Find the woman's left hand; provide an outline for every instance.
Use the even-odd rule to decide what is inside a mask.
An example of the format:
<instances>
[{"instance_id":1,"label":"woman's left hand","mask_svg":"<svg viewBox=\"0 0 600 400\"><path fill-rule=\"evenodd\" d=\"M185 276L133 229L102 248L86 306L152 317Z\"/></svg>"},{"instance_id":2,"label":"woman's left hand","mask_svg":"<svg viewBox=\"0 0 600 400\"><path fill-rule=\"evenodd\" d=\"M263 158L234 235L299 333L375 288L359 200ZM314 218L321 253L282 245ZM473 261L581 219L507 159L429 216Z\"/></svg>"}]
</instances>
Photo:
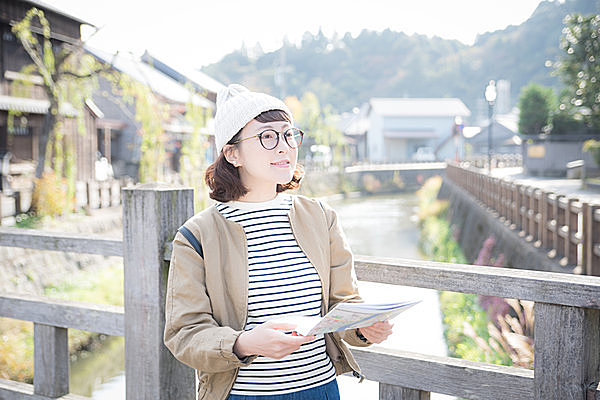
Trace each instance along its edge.
<instances>
[{"instance_id":1,"label":"woman's left hand","mask_svg":"<svg viewBox=\"0 0 600 400\"><path fill-rule=\"evenodd\" d=\"M372 343L378 344L382 342L387 339L392 332L393 324L388 321L382 322L377 322L372 325L367 327L359 328L360 333L367 339Z\"/></svg>"}]
</instances>

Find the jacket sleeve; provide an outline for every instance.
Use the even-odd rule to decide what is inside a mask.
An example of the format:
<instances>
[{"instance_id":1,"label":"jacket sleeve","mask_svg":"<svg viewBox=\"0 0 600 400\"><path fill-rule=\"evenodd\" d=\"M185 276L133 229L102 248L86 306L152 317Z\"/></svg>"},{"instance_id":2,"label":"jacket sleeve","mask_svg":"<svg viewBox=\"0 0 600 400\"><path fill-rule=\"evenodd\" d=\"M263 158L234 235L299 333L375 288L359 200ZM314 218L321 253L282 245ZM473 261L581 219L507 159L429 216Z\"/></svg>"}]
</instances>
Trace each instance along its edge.
<instances>
[{"instance_id":1,"label":"jacket sleeve","mask_svg":"<svg viewBox=\"0 0 600 400\"><path fill-rule=\"evenodd\" d=\"M329 302L329 311L339 302L364 302L359 294L356 275L354 267L354 262L353 255L348 242L339 222L336 211L327 205L322 203L323 209L325 213L327 221L329 233L330 257L330 279ZM355 328L343 332L341 336L349 345L363 347L370 344L360 340L356 334Z\"/></svg>"},{"instance_id":2,"label":"jacket sleeve","mask_svg":"<svg viewBox=\"0 0 600 400\"><path fill-rule=\"evenodd\" d=\"M204 261L182 234L178 232L175 236L169 271L166 296L164 341L166 346L178 360L194 368L208 373L221 372L249 364L255 357L246 357L241 361L232 350L237 337L242 333L226 326L221 326L213 319L210 299L207 293L205 281L205 266Z\"/></svg>"}]
</instances>

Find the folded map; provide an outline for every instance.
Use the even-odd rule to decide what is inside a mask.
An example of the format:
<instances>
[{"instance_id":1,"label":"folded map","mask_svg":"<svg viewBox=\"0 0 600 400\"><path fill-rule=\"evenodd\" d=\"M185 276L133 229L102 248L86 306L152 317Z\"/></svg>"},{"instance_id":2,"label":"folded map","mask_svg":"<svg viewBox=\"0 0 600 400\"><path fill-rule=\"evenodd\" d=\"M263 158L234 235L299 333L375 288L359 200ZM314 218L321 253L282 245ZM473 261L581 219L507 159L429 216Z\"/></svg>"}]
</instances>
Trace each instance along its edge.
<instances>
[{"instance_id":1,"label":"folded map","mask_svg":"<svg viewBox=\"0 0 600 400\"><path fill-rule=\"evenodd\" d=\"M295 332L303 336L316 335L326 333L370 326L376 322L389 320L395 317L404 311L420 302L420 300L416 301L408 301L397 303L371 304L373 303L350 303L346 302L338 304L323 317L289 316L278 318L278 321L295 324L297 325Z\"/></svg>"}]
</instances>

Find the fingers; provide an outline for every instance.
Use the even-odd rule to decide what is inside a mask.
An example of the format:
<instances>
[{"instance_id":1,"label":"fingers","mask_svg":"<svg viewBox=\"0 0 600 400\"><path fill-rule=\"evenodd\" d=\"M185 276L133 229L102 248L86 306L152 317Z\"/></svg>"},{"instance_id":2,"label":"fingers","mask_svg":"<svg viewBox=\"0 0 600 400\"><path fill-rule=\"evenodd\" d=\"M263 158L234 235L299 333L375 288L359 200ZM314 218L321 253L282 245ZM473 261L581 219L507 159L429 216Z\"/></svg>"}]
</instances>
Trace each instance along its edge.
<instances>
[{"instance_id":1,"label":"fingers","mask_svg":"<svg viewBox=\"0 0 600 400\"><path fill-rule=\"evenodd\" d=\"M393 324L388 321L378 322L368 327L360 328L360 332L372 343L380 343L387 339L392 332Z\"/></svg>"},{"instance_id":2,"label":"fingers","mask_svg":"<svg viewBox=\"0 0 600 400\"><path fill-rule=\"evenodd\" d=\"M267 321L260 325L260 326L265 328L276 329L274 330L292 331L296 329L297 325L292 323L281 322L275 321Z\"/></svg>"}]
</instances>

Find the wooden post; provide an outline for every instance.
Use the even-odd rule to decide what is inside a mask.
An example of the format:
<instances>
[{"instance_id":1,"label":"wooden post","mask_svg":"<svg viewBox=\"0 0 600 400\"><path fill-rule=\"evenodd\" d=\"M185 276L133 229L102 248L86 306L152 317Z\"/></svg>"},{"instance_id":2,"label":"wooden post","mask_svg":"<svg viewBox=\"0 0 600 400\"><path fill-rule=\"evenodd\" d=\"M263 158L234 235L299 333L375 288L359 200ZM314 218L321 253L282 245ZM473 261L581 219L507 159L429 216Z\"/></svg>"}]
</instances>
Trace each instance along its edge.
<instances>
[{"instance_id":1,"label":"wooden post","mask_svg":"<svg viewBox=\"0 0 600 400\"><path fill-rule=\"evenodd\" d=\"M21 192L19 191L15 191L13 194L14 198L15 210L15 216L19 215L21 212L22 207L21 206Z\"/></svg>"},{"instance_id":2,"label":"wooden post","mask_svg":"<svg viewBox=\"0 0 600 400\"><path fill-rule=\"evenodd\" d=\"M67 329L42 324L34 323L34 394L53 398L60 397L69 393L69 358Z\"/></svg>"},{"instance_id":3,"label":"wooden post","mask_svg":"<svg viewBox=\"0 0 600 400\"><path fill-rule=\"evenodd\" d=\"M536 189L533 187L528 187L527 192L527 209L526 213L527 217L527 226L526 233L527 231L526 240L532 242L536 240L535 236L536 232L535 225L535 215L536 211L535 206L535 195Z\"/></svg>"},{"instance_id":4,"label":"wooden post","mask_svg":"<svg viewBox=\"0 0 600 400\"><path fill-rule=\"evenodd\" d=\"M105 127L103 131L104 152L104 155L108 162L109 163L111 163L111 130L109 127Z\"/></svg>"},{"instance_id":5,"label":"wooden post","mask_svg":"<svg viewBox=\"0 0 600 400\"><path fill-rule=\"evenodd\" d=\"M534 370L534 396L535 400L550 399L586 399L587 387L599 381L600 355L598 351L600 344L600 309L589 309L543 303L536 303L534 311L535 315L534 342L535 349Z\"/></svg>"},{"instance_id":6,"label":"wooden post","mask_svg":"<svg viewBox=\"0 0 600 400\"><path fill-rule=\"evenodd\" d=\"M566 248L565 249L565 255L567 258L567 265L578 265L577 249L578 245L576 235L578 231L578 217L579 213L573 209L576 207L574 203L578 203L579 199L570 198L568 202L566 213L566 223L568 231L568 235L565 241Z\"/></svg>"},{"instance_id":7,"label":"wooden post","mask_svg":"<svg viewBox=\"0 0 600 400\"><path fill-rule=\"evenodd\" d=\"M541 198L541 212L542 212L540 224L541 239L543 248L548 250L552 248L551 243L552 235L551 237L551 232L549 229L549 225L552 219L551 216L550 202L550 198L551 192L546 192L542 191Z\"/></svg>"},{"instance_id":8,"label":"wooden post","mask_svg":"<svg viewBox=\"0 0 600 400\"><path fill-rule=\"evenodd\" d=\"M430 392L406 388L398 386L381 383L379 383L379 400L430 400Z\"/></svg>"},{"instance_id":9,"label":"wooden post","mask_svg":"<svg viewBox=\"0 0 600 400\"><path fill-rule=\"evenodd\" d=\"M584 240L588 242L588 248L585 269L587 275L600 276L600 254L596 251L596 247L600 244L600 214L600 205L591 206L588 214L584 221L585 231L585 235Z\"/></svg>"},{"instance_id":10,"label":"wooden post","mask_svg":"<svg viewBox=\"0 0 600 400\"><path fill-rule=\"evenodd\" d=\"M528 230L528 218L529 200L528 196L529 188L528 186L523 186L520 188L521 198L521 208L520 212L521 224L521 233L520 231L521 236L526 237Z\"/></svg>"},{"instance_id":11,"label":"wooden post","mask_svg":"<svg viewBox=\"0 0 600 400\"><path fill-rule=\"evenodd\" d=\"M521 205L520 192L520 184L513 184L513 195L512 218L512 222L516 230L519 231L521 230L520 209Z\"/></svg>"},{"instance_id":12,"label":"wooden post","mask_svg":"<svg viewBox=\"0 0 600 400\"><path fill-rule=\"evenodd\" d=\"M565 218L564 203L565 195L557 195L555 201L554 207L555 213L555 229L553 235L554 248L556 251L556 257L560 260L564 255L564 251L565 247L564 240L563 236L561 234L561 230L565 223Z\"/></svg>"},{"instance_id":13,"label":"wooden post","mask_svg":"<svg viewBox=\"0 0 600 400\"><path fill-rule=\"evenodd\" d=\"M544 214L545 202L546 197L543 190L538 189L535 193L535 212L534 216L535 220L535 226L536 246L541 247L543 240L543 230L545 222L543 212Z\"/></svg>"},{"instance_id":14,"label":"wooden post","mask_svg":"<svg viewBox=\"0 0 600 400\"><path fill-rule=\"evenodd\" d=\"M165 243L172 240L177 230L193 213L193 189L175 189L171 186L158 184L146 184L122 190L123 210L125 299L125 352L126 394L127 400L142 399L195 399L196 395L194 370L177 361L163 344L165 292L169 266L164 261L164 253Z\"/></svg>"}]
</instances>

